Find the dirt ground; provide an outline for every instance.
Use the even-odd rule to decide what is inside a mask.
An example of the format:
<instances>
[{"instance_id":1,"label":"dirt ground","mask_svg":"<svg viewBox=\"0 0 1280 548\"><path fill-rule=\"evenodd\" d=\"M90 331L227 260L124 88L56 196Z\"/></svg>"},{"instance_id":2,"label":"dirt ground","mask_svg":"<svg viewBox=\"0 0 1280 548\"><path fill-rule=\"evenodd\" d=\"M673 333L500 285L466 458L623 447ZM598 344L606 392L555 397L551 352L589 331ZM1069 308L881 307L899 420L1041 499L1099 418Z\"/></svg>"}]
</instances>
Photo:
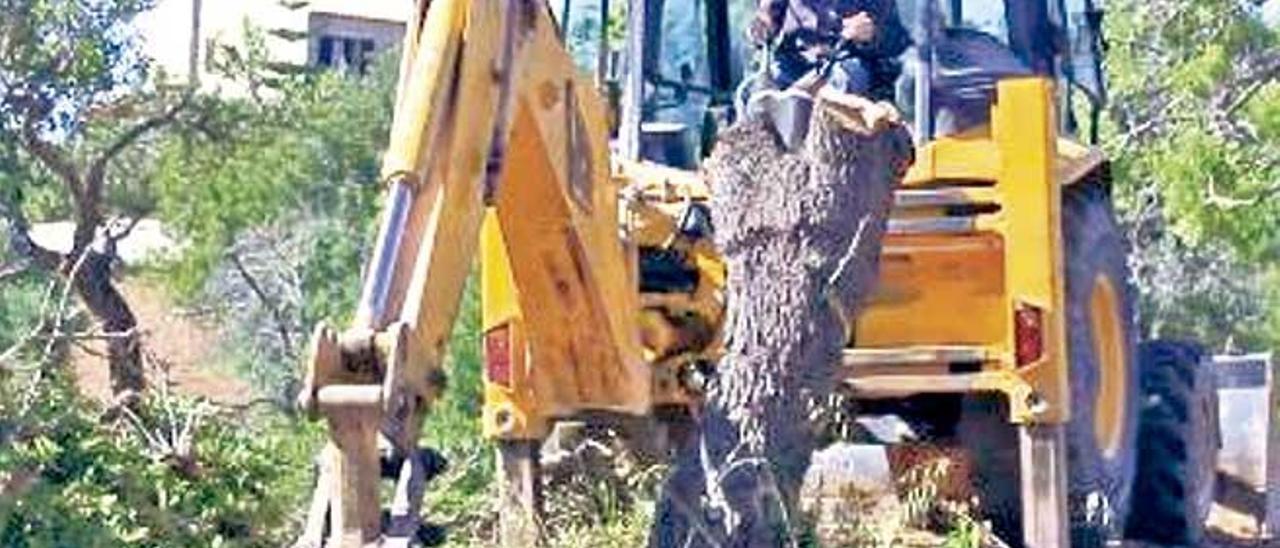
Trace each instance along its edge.
<instances>
[{"instance_id":1,"label":"dirt ground","mask_svg":"<svg viewBox=\"0 0 1280 548\"><path fill-rule=\"evenodd\" d=\"M1261 547L1280 547L1280 539L1264 540L1260 538L1260 526L1265 506L1264 497L1259 493L1220 473L1218 481L1218 495L1208 523L1210 530L1208 547L1214 548Z\"/></svg>"},{"instance_id":2,"label":"dirt ground","mask_svg":"<svg viewBox=\"0 0 1280 548\"><path fill-rule=\"evenodd\" d=\"M167 363L170 384L178 393L206 399L217 404L236 406L248 404L252 400L253 390L247 383L231 374L214 370L210 367L218 341L218 328L194 315L184 313L161 288L144 280L135 278L122 281L121 290L132 307L143 333L144 351L155 359L152 364ZM110 400L110 382L101 342L73 350L72 361L80 389L86 395L104 402ZM157 370L149 371L150 383L158 382L162 374Z\"/></svg>"}]
</instances>

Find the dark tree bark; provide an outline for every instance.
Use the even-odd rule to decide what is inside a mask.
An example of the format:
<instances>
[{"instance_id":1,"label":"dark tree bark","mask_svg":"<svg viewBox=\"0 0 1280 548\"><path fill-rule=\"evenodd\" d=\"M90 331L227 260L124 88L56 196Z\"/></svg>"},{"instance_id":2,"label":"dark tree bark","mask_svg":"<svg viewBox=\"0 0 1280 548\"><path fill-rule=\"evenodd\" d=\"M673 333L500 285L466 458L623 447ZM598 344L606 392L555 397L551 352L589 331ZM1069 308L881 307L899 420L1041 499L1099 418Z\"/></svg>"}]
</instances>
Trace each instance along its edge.
<instances>
[{"instance_id":1,"label":"dark tree bark","mask_svg":"<svg viewBox=\"0 0 1280 548\"><path fill-rule=\"evenodd\" d=\"M835 374L858 304L873 285L893 191L912 155L911 139L891 108L852 97L823 93L815 106L806 140L796 153L785 150L765 120L749 118L724 134L706 166L713 186L712 209L716 242L728 265L726 348L701 413L701 438L681 452L666 488L651 542L654 546L782 546L795 544L798 492L815 443L809 416L812 403L833 390Z\"/></svg>"},{"instance_id":2,"label":"dark tree bark","mask_svg":"<svg viewBox=\"0 0 1280 548\"><path fill-rule=\"evenodd\" d=\"M73 284L77 295L100 325L102 331L106 337L107 357L112 392L117 404L132 405L146 387L145 373L137 330L137 321L127 301L115 286L111 274L111 266L114 256L87 249L87 255Z\"/></svg>"},{"instance_id":3,"label":"dark tree bark","mask_svg":"<svg viewBox=\"0 0 1280 548\"><path fill-rule=\"evenodd\" d=\"M139 219L136 211L132 224L115 233L107 226L104 199L108 168L114 159L148 135L174 123L179 115L191 106L192 96L187 93L177 102L123 130L98 153L82 165L73 160L73 155L46 139L41 130L42 124L53 112L53 101L20 97L3 98L23 117L17 136L20 147L53 174L63 186L73 207L75 225L71 251L64 256L39 246L30 238L28 222L22 213L21 204L0 203L0 215L8 221L10 246L27 261L18 268L34 267L62 276L98 323L107 344L107 358L113 394L117 404L133 405L146 387L146 381L136 319L127 301L115 285L111 275L111 270L116 242L128 234Z\"/></svg>"}]
</instances>

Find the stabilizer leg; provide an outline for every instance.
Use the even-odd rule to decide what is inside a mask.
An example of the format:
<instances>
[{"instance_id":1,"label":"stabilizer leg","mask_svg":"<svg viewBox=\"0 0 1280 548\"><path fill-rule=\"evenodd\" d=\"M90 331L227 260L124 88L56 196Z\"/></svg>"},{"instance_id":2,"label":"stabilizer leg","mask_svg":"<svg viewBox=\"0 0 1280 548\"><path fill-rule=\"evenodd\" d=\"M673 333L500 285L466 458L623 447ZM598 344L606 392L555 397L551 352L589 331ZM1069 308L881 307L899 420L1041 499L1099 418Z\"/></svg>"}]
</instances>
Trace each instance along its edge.
<instances>
[{"instance_id":1,"label":"stabilizer leg","mask_svg":"<svg viewBox=\"0 0 1280 548\"><path fill-rule=\"evenodd\" d=\"M1020 425L1019 430L1019 442L1024 545L1030 548L1067 548L1070 544L1067 525L1068 513L1066 490L1067 456L1064 429L1064 425Z\"/></svg>"},{"instance_id":2,"label":"stabilizer leg","mask_svg":"<svg viewBox=\"0 0 1280 548\"><path fill-rule=\"evenodd\" d=\"M540 440L503 440L498 443L498 465L500 476L499 532L502 545L510 548L538 546L545 540L543 528L543 501L541 485Z\"/></svg>"}]
</instances>

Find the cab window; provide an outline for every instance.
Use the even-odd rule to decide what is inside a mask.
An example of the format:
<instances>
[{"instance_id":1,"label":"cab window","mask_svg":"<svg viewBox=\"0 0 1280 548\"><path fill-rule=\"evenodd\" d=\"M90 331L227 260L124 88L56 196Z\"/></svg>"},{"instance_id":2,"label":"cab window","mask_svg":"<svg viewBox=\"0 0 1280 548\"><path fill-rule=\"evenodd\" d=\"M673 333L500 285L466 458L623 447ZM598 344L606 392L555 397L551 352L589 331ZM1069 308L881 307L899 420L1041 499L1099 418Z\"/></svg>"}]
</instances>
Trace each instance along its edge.
<instances>
[{"instance_id":1,"label":"cab window","mask_svg":"<svg viewBox=\"0 0 1280 548\"><path fill-rule=\"evenodd\" d=\"M1094 8L1092 0L1064 0L1067 37L1069 46L1070 63L1069 67L1072 83L1089 95L1092 100L1101 101L1105 99L1102 76L1100 72L1100 42L1095 29L1096 19L1102 14Z\"/></svg>"},{"instance_id":2,"label":"cab window","mask_svg":"<svg viewBox=\"0 0 1280 548\"><path fill-rule=\"evenodd\" d=\"M993 2L989 0L946 1L948 12L956 11L958 7L958 13L947 13L948 26L955 28L965 28L982 32L996 38L1007 45L1008 41L1008 26L1003 2Z\"/></svg>"}]
</instances>

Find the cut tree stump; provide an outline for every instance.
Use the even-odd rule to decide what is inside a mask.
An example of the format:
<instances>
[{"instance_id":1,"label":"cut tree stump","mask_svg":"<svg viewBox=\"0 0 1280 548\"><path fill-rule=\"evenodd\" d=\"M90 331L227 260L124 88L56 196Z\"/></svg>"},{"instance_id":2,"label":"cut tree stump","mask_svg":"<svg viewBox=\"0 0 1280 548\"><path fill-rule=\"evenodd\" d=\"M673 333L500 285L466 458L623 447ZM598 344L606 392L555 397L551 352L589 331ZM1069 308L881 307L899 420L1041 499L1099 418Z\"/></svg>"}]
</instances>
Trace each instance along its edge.
<instances>
[{"instance_id":1,"label":"cut tree stump","mask_svg":"<svg viewBox=\"0 0 1280 548\"><path fill-rule=\"evenodd\" d=\"M728 266L725 354L702 407L700 439L679 455L665 489L651 539L651 546L789 546L798 542L797 496L816 441L809 419L811 402L820 401L834 388L835 371L861 302L875 282L882 238L892 202L892 192L912 160L913 146L893 107L825 89L816 97L805 138L793 151L783 145L768 115L751 115L724 133L706 165L713 191L711 203L716 243Z\"/></svg>"}]
</instances>

